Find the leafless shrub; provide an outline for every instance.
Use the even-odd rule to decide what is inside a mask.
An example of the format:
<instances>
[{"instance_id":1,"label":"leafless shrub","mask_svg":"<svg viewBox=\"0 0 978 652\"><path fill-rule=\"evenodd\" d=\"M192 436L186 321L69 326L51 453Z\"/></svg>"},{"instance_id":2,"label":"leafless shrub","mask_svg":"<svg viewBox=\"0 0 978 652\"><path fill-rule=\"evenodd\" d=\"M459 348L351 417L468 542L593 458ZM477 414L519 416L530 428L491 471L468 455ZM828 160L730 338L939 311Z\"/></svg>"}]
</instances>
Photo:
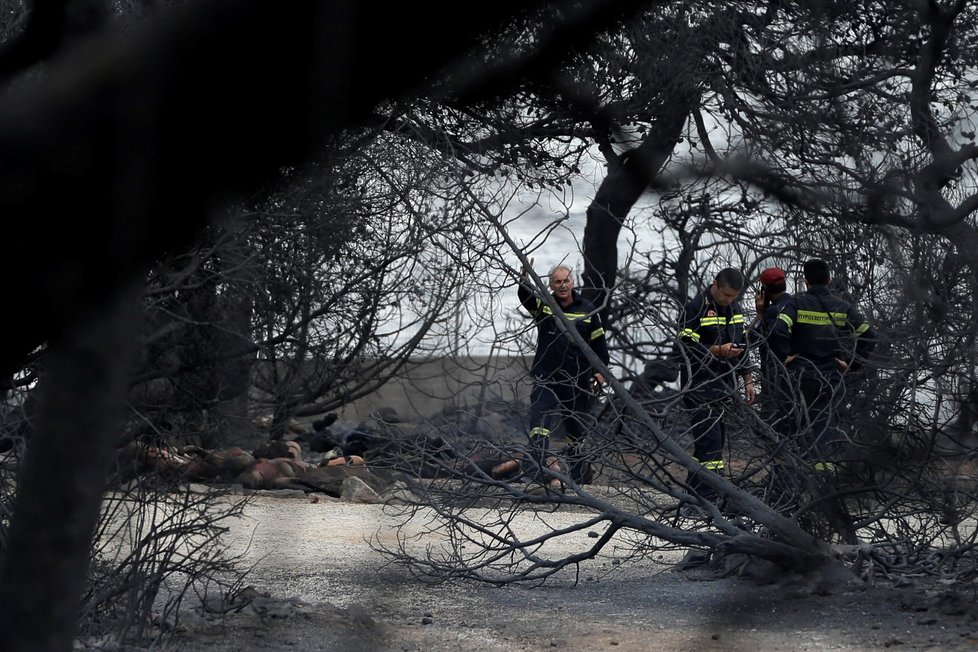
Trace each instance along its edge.
<instances>
[{"instance_id":1,"label":"leafless shrub","mask_svg":"<svg viewBox=\"0 0 978 652\"><path fill-rule=\"evenodd\" d=\"M246 575L239 554L229 552L221 537L227 530L227 523L242 516L248 500L218 489L174 485L160 478L145 477L107 494L97 535L87 592L83 601L81 636L104 636L108 631L121 643L161 639L178 623L182 611L201 608L201 601L214 594L230 594Z\"/></svg>"}]
</instances>

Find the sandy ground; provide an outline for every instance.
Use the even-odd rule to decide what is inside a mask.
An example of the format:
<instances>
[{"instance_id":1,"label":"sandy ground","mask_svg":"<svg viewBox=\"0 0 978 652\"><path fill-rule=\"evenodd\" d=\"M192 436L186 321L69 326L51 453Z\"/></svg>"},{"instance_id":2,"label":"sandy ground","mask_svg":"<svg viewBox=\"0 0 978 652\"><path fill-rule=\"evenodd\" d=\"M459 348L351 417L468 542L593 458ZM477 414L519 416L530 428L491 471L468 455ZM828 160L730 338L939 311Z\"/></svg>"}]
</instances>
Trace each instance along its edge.
<instances>
[{"instance_id":1,"label":"sandy ground","mask_svg":"<svg viewBox=\"0 0 978 652\"><path fill-rule=\"evenodd\" d=\"M435 585L422 583L388 561L369 541L393 544L395 519L380 505L259 497L247 508L247 517L230 533L235 549L244 551L255 566L249 578L255 597L246 607L223 618L191 614L182 620L174 648L187 651L328 650L483 651L548 650L754 650L978 650L978 629L973 615L976 586L952 586L918 577L897 588L886 582L863 590L820 596L786 585L761 586L743 578L725 577L707 568L678 572L673 568L683 552L674 551L635 561L623 560L630 542L618 539L599 558L582 564L578 575L566 572L540 586L497 586L459 581ZM530 530L573 522L581 515L556 511L543 523L527 513L517 525ZM594 541L584 532L558 544L579 551ZM431 536L410 541L418 552L437 540Z\"/></svg>"}]
</instances>

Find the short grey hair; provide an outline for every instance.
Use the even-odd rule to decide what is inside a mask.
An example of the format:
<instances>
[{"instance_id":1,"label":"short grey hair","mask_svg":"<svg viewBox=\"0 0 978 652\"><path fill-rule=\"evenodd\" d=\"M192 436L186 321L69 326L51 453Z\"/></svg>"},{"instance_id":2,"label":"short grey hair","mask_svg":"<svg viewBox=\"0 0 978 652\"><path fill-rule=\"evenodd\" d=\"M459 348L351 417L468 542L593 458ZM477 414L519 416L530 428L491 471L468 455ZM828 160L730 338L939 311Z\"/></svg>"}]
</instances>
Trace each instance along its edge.
<instances>
[{"instance_id":1,"label":"short grey hair","mask_svg":"<svg viewBox=\"0 0 978 652\"><path fill-rule=\"evenodd\" d=\"M567 271L569 275L573 276L573 269L569 266L565 264L558 264L552 268L548 274L548 277L551 276L559 270L563 270Z\"/></svg>"}]
</instances>

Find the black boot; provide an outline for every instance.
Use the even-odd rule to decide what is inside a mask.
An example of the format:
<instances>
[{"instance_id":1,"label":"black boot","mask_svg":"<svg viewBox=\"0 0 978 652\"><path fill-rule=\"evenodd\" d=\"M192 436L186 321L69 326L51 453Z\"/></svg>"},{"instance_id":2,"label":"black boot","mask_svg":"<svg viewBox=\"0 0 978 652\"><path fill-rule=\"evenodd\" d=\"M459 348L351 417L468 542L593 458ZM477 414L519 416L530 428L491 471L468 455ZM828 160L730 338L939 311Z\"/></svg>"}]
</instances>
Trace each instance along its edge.
<instances>
[{"instance_id":1,"label":"black boot","mask_svg":"<svg viewBox=\"0 0 978 652\"><path fill-rule=\"evenodd\" d=\"M700 478L698 473L690 472L687 476L686 483L691 493L709 502L716 502L717 494L713 488L706 485Z\"/></svg>"},{"instance_id":2,"label":"black boot","mask_svg":"<svg viewBox=\"0 0 978 652\"><path fill-rule=\"evenodd\" d=\"M577 485L593 484L593 471L592 466L586 455L574 443L565 449L564 453L569 465L569 476Z\"/></svg>"}]
</instances>

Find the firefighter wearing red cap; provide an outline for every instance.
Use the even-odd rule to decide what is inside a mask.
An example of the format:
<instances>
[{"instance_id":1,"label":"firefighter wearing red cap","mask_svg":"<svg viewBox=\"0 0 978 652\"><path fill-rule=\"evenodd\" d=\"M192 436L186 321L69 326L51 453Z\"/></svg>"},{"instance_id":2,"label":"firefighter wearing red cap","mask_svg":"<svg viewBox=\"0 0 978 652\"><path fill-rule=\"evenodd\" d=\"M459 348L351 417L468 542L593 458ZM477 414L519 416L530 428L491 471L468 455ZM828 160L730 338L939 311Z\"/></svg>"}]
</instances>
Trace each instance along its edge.
<instances>
[{"instance_id":1,"label":"firefighter wearing red cap","mask_svg":"<svg viewBox=\"0 0 978 652\"><path fill-rule=\"evenodd\" d=\"M771 354L768 340L780 313L792 295L787 292L785 271L777 266L763 270L758 279L762 289L755 295L756 316L748 328L748 339L759 352L760 364L760 400L765 416L777 431L782 432L781 423L790 412L783 403L790 403L790 395L783 372L782 366Z\"/></svg>"},{"instance_id":2,"label":"firefighter wearing red cap","mask_svg":"<svg viewBox=\"0 0 978 652\"><path fill-rule=\"evenodd\" d=\"M758 279L762 289L755 295L755 306L757 316L748 329L757 333L764 339L768 337L781 310L792 295L786 291L786 274L784 270L778 267L770 267L761 273Z\"/></svg>"}]
</instances>

